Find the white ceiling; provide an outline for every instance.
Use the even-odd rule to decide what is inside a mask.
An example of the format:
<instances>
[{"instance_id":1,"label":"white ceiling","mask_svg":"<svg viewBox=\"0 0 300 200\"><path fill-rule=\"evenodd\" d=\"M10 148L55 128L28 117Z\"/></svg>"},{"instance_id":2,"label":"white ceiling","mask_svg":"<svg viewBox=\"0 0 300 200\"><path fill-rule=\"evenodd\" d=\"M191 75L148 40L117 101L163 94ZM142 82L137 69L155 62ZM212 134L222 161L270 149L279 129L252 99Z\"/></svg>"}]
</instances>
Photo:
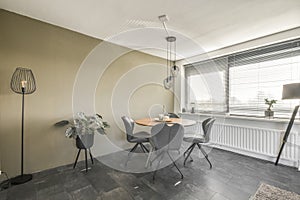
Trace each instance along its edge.
<instances>
[{"instance_id":1,"label":"white ceiling","mask_svg":"<svg viewBox=\"0 0 300 200\"><path fill-rule=\"evenodd\" d=\"M166 42L164 38L166 34L161 23L158 19L158 15L167 14L170 19L166 24L171 34L177 36L177 51L181 56L185 58L200 54L272 34L297 27L300 27L300 0L189 0L185 1L181 0L67 0L0 0L0 7L4 9L88 35L149 53L157 56L165 57L165 52Z\"/></svg>"}]
</instances>

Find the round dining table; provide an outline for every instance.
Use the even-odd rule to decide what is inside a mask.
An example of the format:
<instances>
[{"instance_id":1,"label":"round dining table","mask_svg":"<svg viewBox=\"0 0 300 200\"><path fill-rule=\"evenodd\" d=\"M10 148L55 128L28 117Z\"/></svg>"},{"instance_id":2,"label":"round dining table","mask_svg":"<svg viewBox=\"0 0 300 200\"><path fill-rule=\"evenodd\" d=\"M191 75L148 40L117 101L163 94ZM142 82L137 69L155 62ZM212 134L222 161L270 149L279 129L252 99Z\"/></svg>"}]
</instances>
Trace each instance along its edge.
<instances>
[{"instance_id":1,"label":"round dining table","mask_svg":"<svg viewBox=\"0 0 300 200\"><path fill-rule=\"evenodd\" d=\"M146 126L154 126L160 123L175 124L175 123L180 124L185 127L195 125L196 123L196 121L187 119L177 118L170 118L167 120L160 120L157 118L142 118L144 119L139 119L135 120L135 123L139 125Z\"/></svg>"}]
</instances>

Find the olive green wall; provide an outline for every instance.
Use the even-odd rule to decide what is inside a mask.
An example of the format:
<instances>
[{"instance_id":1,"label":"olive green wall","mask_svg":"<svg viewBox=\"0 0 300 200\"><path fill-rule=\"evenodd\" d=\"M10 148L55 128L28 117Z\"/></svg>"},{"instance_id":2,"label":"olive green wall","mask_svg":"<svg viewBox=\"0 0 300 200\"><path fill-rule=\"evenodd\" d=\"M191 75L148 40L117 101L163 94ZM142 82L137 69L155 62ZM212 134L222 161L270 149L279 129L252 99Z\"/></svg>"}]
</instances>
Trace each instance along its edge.
<instances>
[{"instance_id":1,"label":"olive green wall","mask_svg":"<svg viewBox=\"0 0 300 200\"><path fill-rule=\"evenodd\" d=\"M72 94L74 82L80 65L93 48L103 41L55 26L12 13L4 10L0 10L0 136L0 169L7 172L11 177L20 173L20 132L21 110L21 96L11 91L10 86L10 79L16 67L21 66L31 68L36 78L37 86L36 92L25 97L25 172L30 173L63 165L71 163L75 160L76 148L72 139L64 138L64 128L59 128L52 126L58 121L64 119L72 119ZM96 111L102 114L112 127L108 132L109 137L119 146L126 145L121 128L115 124L110 107L106 106L110 104L114 86L122 76L131 70L144 63L165 63L162 59L134 51L131 51L114 61L105 71L99 82L96 93ZM130 109L134 117L147 117L146 111L148 106L154 103L163 103L169 108L173 108L173 97L171 93L165 91L160 85L150 84L138 88L128 100ZM139 102L137 109L133 106L133 102ZM163 76L160 72L156 72L158 76ZM154 92L158 97L152 98ZM142 105L145 99L145 106Z\"/></svg>"}]
</instances>

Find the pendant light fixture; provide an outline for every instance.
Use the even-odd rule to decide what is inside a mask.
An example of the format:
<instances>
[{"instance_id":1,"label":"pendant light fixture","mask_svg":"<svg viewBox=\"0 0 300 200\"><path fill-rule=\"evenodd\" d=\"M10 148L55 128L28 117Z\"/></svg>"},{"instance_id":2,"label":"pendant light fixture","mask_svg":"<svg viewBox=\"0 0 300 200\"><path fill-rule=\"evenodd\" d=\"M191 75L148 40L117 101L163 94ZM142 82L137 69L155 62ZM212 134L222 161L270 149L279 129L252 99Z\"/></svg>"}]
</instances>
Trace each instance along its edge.
<instances>
[{"instance_id":1,"label":"pendant light fixture","mask_svg":"<svg viewBox=\"0 0 300 200\"><path fill-rule=\"evenodd\" d=\"M176 64L176 37L174 36L170 36L166 26L166 22L169 20L167 16L168 15L162 15L158 17L159 19L162 23L167 34L166 40L167 42L167 76L163 81L165 89L171 89L174 83L174 78L178 75L179 71L179 67Z\"/></svg>"}]
</instances>

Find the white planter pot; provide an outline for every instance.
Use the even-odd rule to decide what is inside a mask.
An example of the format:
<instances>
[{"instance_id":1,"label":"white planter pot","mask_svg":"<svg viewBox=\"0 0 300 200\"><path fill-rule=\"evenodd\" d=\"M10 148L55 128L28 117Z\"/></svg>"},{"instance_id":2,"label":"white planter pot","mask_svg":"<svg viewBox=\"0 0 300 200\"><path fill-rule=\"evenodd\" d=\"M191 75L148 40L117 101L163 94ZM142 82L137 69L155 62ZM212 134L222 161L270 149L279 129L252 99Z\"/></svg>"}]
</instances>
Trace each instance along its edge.
<instances>
[{"instance_id":1,"label":"white planter pot","mask_svg":"<svg viewBox=\"0 0 300 200\"><path fill-rule=\"evenodd\" d=\"M265 113L265 117L273 118L274 116L274 111L270 110L266 110Z\"/></svg>"}]
</instances>

